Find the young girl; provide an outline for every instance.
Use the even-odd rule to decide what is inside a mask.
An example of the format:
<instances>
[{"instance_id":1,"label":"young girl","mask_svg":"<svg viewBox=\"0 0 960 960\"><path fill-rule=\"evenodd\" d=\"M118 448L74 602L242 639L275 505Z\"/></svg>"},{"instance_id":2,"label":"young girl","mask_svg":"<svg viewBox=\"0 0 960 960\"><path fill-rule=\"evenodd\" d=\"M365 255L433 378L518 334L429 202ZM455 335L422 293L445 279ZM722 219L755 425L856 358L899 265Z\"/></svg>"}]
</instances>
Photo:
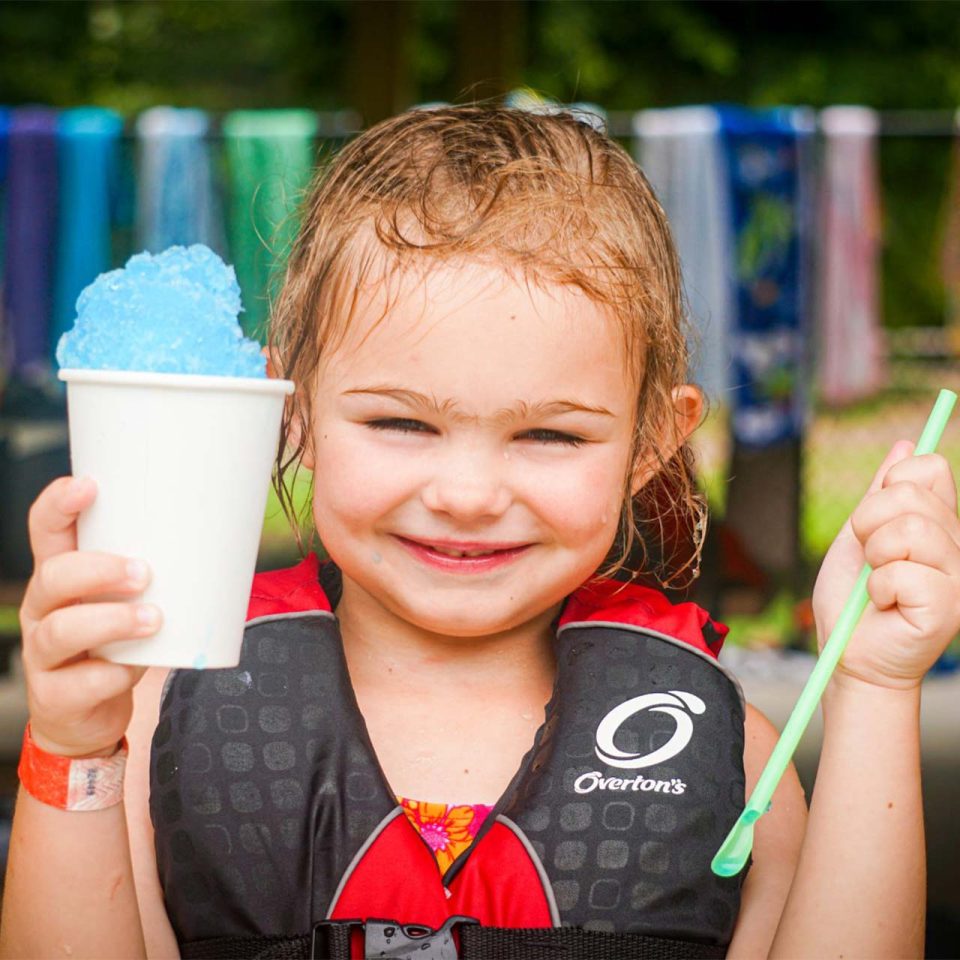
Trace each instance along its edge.
<instances>
[{"instance_id":1,"label":"young girl","mask_svg":"<svg viewBox=\"0 0 960 960\"><path fill-rule=\"evenodd\" d=\"M329 559L256 577L241 662L235 671L146 670L88 658L97 644L154 631L163 612L132 603L150 575L136 559L76 552L75 520L97 495L91 479L59 479L38 498L29 520L36 565L21 612L33 763L55 781L66 768L118 771L124 734L130 746L122 802L83 812L21 788L11 846L0 949L4 957L349 956L485 957L918 956L923 948L924 869L917 712L921 678L960 625L960 537L954 481L945 460L896 444L825 560L814 597L819 639L827 637L864 561L873 567L868 608L825 698L825 740L809 822L797 776L790 770L756 831L753 860L744 878L717 879L709 863L755 782L777 736L715 660L725 630L692 604L671 605L648 581L689 578L696 557L672 558L657 530L701 528L685 441L702 417L701 394L686 382L681 279L663 213L644 178L622 148L571 115L541 116L485 106L410 112L372 128L341 151L316 181L274 317L270 367L299 386L285 421L281 467L294 458L313 471L313 521Z\"/></svg>"}]
</instances>

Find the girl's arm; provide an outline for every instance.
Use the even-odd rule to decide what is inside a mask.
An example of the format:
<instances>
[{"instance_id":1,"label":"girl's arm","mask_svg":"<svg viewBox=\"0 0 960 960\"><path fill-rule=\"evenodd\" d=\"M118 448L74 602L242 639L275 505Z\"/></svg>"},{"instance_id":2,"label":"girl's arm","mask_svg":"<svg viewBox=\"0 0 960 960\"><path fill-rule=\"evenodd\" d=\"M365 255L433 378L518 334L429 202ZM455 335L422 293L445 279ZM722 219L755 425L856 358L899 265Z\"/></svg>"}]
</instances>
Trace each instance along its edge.
<instances>
[{"instance_id":1,"label":"girl's arm","mask_svg":"<svg viewBox=\"0 0 960 960\"><path fill-rule=\"evenodd\" d=\"M9 854L6 888L0 925L0 958L74 957L119 958L149 957L153 960L171 960L180 954L165 910L158 878L148 806L150 741L157 721L160 696L167 670L149 670L135 689L133 714L127 733L130 749L124 788L124 804L95 812L67 812L42 804L23 790L18 797Z\"/></svg>"},{"instance_id":2,"label":"girl's arm","mask_svg":"<svg viewBox=\"0 0 960 960\"><path fill-rule=\"evenodd\" d=\"M7 958L137 958L146 956L135 892L123 804L95 812L68 812L43 804L21 789L18 795L10 843L0 934L0 956Z\"/></svg>"},{"instance_id":3,"label":"girl's arm","mask_svg":"<svg viewBox=\"0 0 960 960\"><path fill-rule=\"evenodd\" d=\"M819 643L824 644L864 563L873 569L868 581L869 603L823 698L824 741L806 834L796 872L771 954L786 957L922 957L926 887L919 748L920 683L927 670L960 629L960 531L955 483L947 461L936 455L911 457L912 445L901 441L890 451L866 495L827 553L813 594Z\"/></svg>"},{"instance_id":4,"label":"girl's arm","mask_svg":"<svg viewBox=\"0 0 960 960\"><path fill-rule=\"evenodd\" d=\"M778 785L770 812L756 822L752 860L744 881L739 915L727 956L729 960L753 960L768 956L791 885L804 835L804 828L807 814L804 792L792 763ZM745 719L745 747L744 751L745 795L750 795L778 738L777 731L767 718L748 704Z\"/></svg>"},{"instance_id":5,"label":"girl's arm","mask_svg":"<svg viewBox=\"0 0 960 960\"><path fill-rule=\"evenodd\" d=\"M148 790L142 758L147 745L142 724L132 724L133 690L145 670L88 657L88 651L106 642L154 632L158 621L138 621L136 604L105 598L140 594L149 574L121 557L76 551L76 517L93 502L96 490L90 481L61 478L44 490L30 511L29 523L35 566L21 609L24 672L33 739L41 750L58 757L108 756L129 728L131 753L123 803L95 811L68 811L40 802L21 788L13 822L0 930L0 957L144 957L146 952L135 880L144 853L138 840L132 848L128 822L139 823Z\"/></svg>"},{"instance_id":6,"label":"girl's arm","mask_svg":"<svg viewBox=\"0 0 960 960\"><path fill-rule=\"evenodd\" d=\"M919 753L919 688L900 690L882 688L838 676L824 703L824 740L807 830L797 870L771 955L786 957L902 958L923 956L925 919L926 875Z\"/></svg>"},{"instance_id":7,"label":"girl's arm","mask_svg":"<svg viewBox=\"0 0 960 960\"><path fill-rule=\"evenodd\" d=\"M125 795L128 830L132 855L134 879L147 956L151 960L176 960L179 956L179 948L166 912L158 874L153 827L149 813L149 767L151 743L158 721L162 691L169 672L167 668L150 668L134 690L134 709L127 735L131 746Z\"/></svg>"}]
</instances>

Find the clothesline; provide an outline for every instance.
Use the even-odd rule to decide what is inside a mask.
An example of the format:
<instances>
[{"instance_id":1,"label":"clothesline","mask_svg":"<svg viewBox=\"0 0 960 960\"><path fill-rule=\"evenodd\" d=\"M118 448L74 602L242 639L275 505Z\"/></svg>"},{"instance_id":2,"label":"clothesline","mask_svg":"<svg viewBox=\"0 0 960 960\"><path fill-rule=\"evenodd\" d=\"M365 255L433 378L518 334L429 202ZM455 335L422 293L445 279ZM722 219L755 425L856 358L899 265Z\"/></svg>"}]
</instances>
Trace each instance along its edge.
<instances>
[{"instance_id":1,"label":"clothesline","mask_svg":"<svg viewBox=\"0 0 960 960\"><path fill-rule=\"evenodd\" d=\"M361 115L356 111L349 109L330 111L317 111L315 115L317 120L316 139L321 140L346 138L359 133L363 128ZM221 140L226 138L221 125L230 112L205 112L210 125L203 139L212 140ZM122 135L123 140L137 140L138 136L136 126L137 114L125 119Z\"/></svg>"},{"instance_id":2,"label":"clothesline","mask_svg":"<svg viewBox=\"0 0 960 960\"><path fill-rule=\"evenodd\" d=\"M877 134L883 137L927 137L949 139L960 135L959 111L948 109L877 110L878 127ZM349 109L326 111L318 111L316 115L318 124L316 138L320 140L346 138L359 133L363 128L362 116L356 111ZM608 111L606 115L608 133L615 137L628 138L633 137L635 110ZM224 139L220 125L227 112L207 112L210 124L206 139L215 140ZM136 116L125 120L123 139L136 139Z\"/></svg>"},{"instance_id":3,"label":"clothesline","mask_svg":"<svg viewBox=\"0 0 960 960\"><path fill-rule=\"evenodd\" d=\"M960 110L942 109L904 109L898 110L875 111L878 122L877 135L884 137L927 137L951 139L960 135ZM629 138L633 136L635 111L610 111L607 115L607 130L614 137ZM819 113L815 112L813 117L818 117Z\"/></svg>"}]
</instances>

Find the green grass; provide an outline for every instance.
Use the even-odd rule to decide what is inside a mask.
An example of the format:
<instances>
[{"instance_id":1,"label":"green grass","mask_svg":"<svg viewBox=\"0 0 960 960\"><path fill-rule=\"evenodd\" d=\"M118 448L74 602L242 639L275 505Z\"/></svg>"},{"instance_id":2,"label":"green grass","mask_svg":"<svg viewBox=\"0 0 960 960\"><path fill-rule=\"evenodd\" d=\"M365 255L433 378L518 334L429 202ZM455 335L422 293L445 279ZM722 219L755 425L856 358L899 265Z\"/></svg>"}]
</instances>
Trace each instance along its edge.
<instances>
[{"instance_id":1,"label":"green grass","mask_svg":"<svg viewBox=\"0 0 960 960\"><path fill-rule=\"evenodd\" d=\"M0 606L0 634L11 634L19 631L18 612L17 607Z\"/></svg>"},{"instance_id":2,"label":"green grass","mask_svg":"<svg viewBox=\"0 0 960 960\"><path fill-rule=\"evenodd\" d=\"M261 559L267 559L271 565L276 565L288 557L292 562L298 555L298 550L291 524L281 506L275 488L271 485L264 514L260 551ZM311 487L311 472L301 468L297 473L293 486L293 498L296 517L301 518L305 516L309 522L310 516L307 505L310 499ZM309 530L309 523L301 529Z\"/></svg>"}]
</instances>

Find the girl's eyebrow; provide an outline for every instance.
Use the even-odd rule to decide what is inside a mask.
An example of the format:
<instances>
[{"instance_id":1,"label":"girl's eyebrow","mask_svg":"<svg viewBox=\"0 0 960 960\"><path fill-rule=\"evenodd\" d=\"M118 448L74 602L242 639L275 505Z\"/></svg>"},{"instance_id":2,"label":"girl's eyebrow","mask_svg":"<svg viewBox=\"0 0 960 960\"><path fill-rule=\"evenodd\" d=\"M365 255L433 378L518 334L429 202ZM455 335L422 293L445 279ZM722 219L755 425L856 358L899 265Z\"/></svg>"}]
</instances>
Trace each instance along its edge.
<instances>
[{"instance_id":1,"label":"girl's eyebrow","mask_svg":"<svg viewBox=\"0 0 960 960\"><path fill-rule=\"evenodd\" d=\"M409 407L429 411L438 415L452 416L456 420L475 422L479 417L467 415L457 410L456 401L449 399L442 401L413 390L389 385L373 385L344 391L342 396L367 395L393 399ZM604 407L587 404L576 400L558 399L549 401L539 401L532 404L519 399L514 407L498 410L493 419L497 421L506 421L530 419L540 416L577 412L615 418L614 413Z\"/></svg>"}]
</instances>

